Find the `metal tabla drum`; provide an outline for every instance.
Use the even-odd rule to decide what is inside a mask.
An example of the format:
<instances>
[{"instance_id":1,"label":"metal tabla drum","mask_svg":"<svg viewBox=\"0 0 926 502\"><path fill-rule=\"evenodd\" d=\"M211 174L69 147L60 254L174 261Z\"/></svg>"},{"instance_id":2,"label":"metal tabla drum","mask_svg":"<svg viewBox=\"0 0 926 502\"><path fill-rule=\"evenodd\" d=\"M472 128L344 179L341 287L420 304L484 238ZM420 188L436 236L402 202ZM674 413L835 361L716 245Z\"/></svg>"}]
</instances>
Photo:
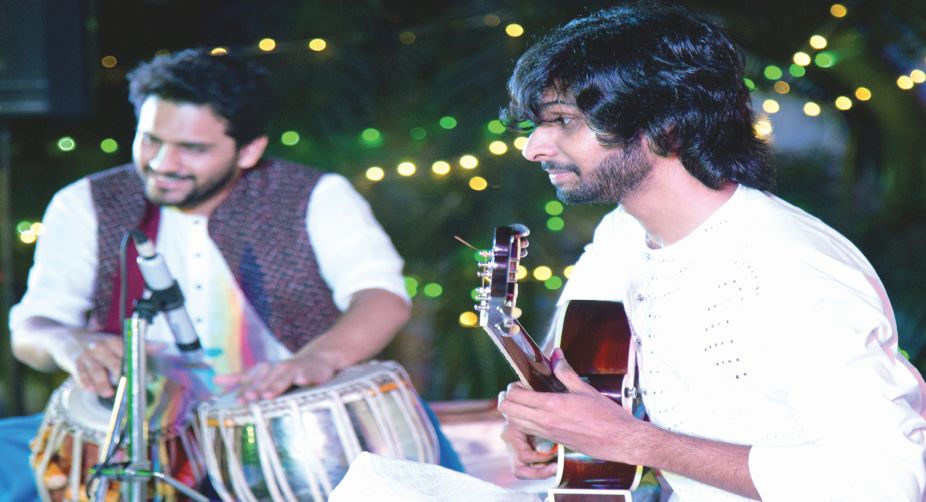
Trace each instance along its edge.
<instances>
[{"instance_id":1,"label":"metal tabla drum","mask_svg":"<svg viewBox=\"0 0 926 502\"><path fill-rule=\"evenodd\" d=\"M281 501L304 500L323 501L346 473L352 460L364 450L390 457L436 464L439 454L435 431L404 368L397 363L389 361L373 361L343 370L331 380L319 386L292 391L277 398L244 405L231 403L229 397L200 404L198 410L199 422L208 471L213 487L224 501Z\"/></svg>"},{"instance_id":2,"label":"metal tabla drum","mask_svg":"<svg viewBox=\"0 0 926 502\"><path fill-rule=\"evenodd\" d=\"M87 500L86 492L87 474L90 467L104 460L107 435L112 412L112 404L105 404L96 394L80 388L73 379L68 379L54 391L46 407L44 418L37 435L30 444L31 454L30 459L35 475L38 492L43 501L78 501ZM191 424L193 404L186 401L177 385L162 379L154 390L152 402L148 407L149 449L148 453L153 470L162 472L193 488L205 478L206 472L196 428ZM148 492L167 500L175 500L178 496L170 485L158 483ZM118 482L112 482L105 500L118 499ZM124 448L120 447L110 460L114 462L128 460Z\"/></svg>"}]
</instances>

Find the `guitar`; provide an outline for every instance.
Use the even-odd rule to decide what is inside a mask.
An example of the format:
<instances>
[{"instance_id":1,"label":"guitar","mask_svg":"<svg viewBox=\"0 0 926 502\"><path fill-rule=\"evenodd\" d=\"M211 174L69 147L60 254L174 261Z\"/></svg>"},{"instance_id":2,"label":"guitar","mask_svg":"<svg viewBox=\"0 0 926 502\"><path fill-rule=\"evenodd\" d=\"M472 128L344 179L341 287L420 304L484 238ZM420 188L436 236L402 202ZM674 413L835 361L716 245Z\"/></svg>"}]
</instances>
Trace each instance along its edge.
<instances>
[{"instance_id":1,"label":"guitar","mask_svg":"<svg viewBox=\"0 0 926 502\"><path fill-rule=\"evenodd\" d=\"M516 276L523 249L522 240L530 233L526 226L516 225L496 227L491 251L482 251L478 275L483 282L477 292L480 326L485 330L516 373L522 384L533 390L543 392L567 392L566 387L554 376L551 363L515 317L518 288ZM559 319L556 342L573 368L597 390L632 412L636 394L634 385L635 365L631 362L630 329L622 303L572 299ZM630 491L636 488L642 475L643 467L595 459L559 446L556 486L550 490L550 498L555 502L586 501L631 501Z\"/></svg>"}]
</instances>

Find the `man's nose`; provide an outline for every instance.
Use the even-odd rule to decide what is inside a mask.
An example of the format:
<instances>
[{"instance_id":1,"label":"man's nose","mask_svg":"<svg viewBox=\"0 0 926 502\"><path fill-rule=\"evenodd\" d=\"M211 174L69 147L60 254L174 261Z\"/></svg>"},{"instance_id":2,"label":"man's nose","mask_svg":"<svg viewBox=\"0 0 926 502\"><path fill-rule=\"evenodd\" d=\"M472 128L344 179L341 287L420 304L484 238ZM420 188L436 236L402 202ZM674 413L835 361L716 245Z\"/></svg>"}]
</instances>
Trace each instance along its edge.
<instances>
[{"instance_id":1,"label":"man's nose","mask_svg":"<svg viewBox=\"0 0 926 502\"><path fill-rule=\"evenodd\" d=\"M539 162L550 159L555 152L555 150L548 131L542 127L538 127L531 133L525 146L521 154L528 160L534 162Z\"/></svg>"},{"instance_id":2,"label":"man's nose","mask_svg":"<svg viewBox=\"0 0 926 502\"><path fill-rule=\"evenodd\" d=\"M155 156L148 163L152 170L163 173L172 172L177 171L179 165L176 153L177 149L163 142L160 146Z\"/></svg>"}]
</instances>

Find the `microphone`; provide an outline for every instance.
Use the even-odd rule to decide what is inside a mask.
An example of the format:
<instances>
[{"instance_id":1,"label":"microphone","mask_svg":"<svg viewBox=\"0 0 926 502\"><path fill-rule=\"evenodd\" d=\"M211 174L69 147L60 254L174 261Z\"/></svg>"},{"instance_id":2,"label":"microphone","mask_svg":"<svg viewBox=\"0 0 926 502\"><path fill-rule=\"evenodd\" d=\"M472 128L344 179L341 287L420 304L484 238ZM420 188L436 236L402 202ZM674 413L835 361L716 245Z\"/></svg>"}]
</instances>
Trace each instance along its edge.
<instances>
[{"instance_id":1,"label":"microphone","mask_svg":"<svg viewBox=\"0 0 926 502\"><path fill-rule=\"evenodd\" d=\"M184 297L178 283L173 278L163 258L157 252L152 242L140 230L130 230L130 234L135 244L138 255L137 262L147 288L151 293L151 297L157 304L159 309L163 312L175 339L176 344L184 360L189 363L200 363L203 359L203 351L198 337L184 305Z\"/></svg>"}]
</instances>

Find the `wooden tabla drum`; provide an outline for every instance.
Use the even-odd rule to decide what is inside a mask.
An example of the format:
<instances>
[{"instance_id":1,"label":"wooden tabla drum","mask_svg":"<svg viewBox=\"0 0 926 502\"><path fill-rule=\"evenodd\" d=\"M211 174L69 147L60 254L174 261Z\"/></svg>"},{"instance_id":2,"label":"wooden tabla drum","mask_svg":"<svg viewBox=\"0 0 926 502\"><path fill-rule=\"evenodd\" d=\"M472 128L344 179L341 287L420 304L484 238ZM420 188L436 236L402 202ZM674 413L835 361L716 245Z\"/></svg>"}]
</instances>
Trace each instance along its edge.
<instances>
[{"instance_id":1,"label":"wooden tabla drum","mask_svg":"<svg viewBox=\"0 0 926 502\"><path fill-rule=\"evenodd\" d=\"M112 404L106 404L94 393L81 389L73 379L67 379L52 395L46 407L44 418L37 435L30 444L31 452L30 461L35 473L38 492L43 501L74 501L87 500L86 492L87 474L90 467L103 461L105 443L112 411ZM162 380L155 391L159 404L149 405L149 456L153 469L174 477L183 484L194 487L205 477L206 472L196 428L191 423L192 402L187 406L178 386ZM171 486L161 483L150 485L149 493L167 500L175 500L177 495ZM118 499L118 481L111 484L107 499ZM128 459L123 447L119 448L111 460L116 462Z\"/></svg>"},{"instance_id":2,"label":"wooden tabla drum","mask_svg":"<svg viewBox=\"0 0 926 502\"><path fill-rule=\"evenodd\" d=\"M202 446L213 488L224 501L323 501L346 473L352 461L362 450L390 457L436 464L439 453L435 432L403 367L392 361L374 361L343 370L323 385L292 391L277 398L244 405L233 403L233 395L202 403L198 409Z\"/></svg>"}]
</instances>

